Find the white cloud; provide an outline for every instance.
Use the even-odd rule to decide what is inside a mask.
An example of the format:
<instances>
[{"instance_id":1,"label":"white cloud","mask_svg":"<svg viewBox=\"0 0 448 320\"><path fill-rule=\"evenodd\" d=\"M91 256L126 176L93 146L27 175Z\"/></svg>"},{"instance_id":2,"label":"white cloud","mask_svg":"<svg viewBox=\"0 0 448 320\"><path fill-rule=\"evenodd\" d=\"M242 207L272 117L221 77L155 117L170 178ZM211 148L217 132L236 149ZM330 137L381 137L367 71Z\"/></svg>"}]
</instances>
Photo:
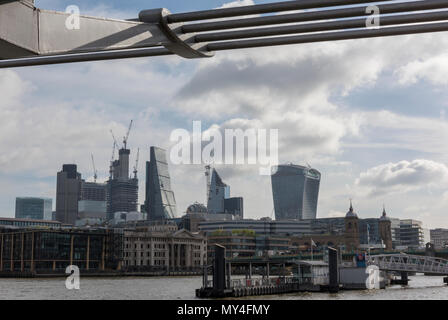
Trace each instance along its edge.
<instances>
[{"instance_id":1,"label":"white cloud","mask_svg":"<svg viewBox=\"0 0 448 320\"><path fill-rule=\"evenodd\" d=\"M237 7L253 5L255 4L253 0L235 0L237 1L228 2L230 3L225 3L221 6L218 8L224 8Z\"/></svg>"},{"instance_id":2,"label":"white cloud","mask_svg":"<svg viewBox=\"0 0 448 320\"><path fill-rule=\"evenodd\" d=\"M418 159L410 162L405 160L395 163L388 163L371 168L361 173L355 184L359 187L368 189L368 195L375 196L396 193L404 193L432 186L441 187L446 186L448 175L448 167L444 164L435 162L430 160Z\"/></svg>"},{"instance_id":3,"label":"white cloud","mask_svg":"<svg viewBox=\"0 0 448 320\"><path fill-rule=\"evenodd\" d=\"M421 59L412 61L402 67L396 71L400 83L404 85L416 84L419 80L425 80L430 82L436 85L448 85L448 79L446 75L448 72L448 54L444 53L442 54L433 56L425 60Z\"/></svg>"}]
</instances>

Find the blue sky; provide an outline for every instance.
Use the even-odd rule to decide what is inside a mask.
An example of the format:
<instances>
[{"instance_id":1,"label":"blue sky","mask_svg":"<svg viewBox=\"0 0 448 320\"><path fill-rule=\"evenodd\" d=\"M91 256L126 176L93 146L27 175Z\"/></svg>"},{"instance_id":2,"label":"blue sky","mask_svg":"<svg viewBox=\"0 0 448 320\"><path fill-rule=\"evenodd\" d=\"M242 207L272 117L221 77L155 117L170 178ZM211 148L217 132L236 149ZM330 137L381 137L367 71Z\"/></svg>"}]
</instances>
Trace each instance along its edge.
<instances>
[{"instance_id":1,"label":"blue sky","mask_svg":"<svg viewBox=\"0 0 448 320\"><path fill-rule=\"evenodd\" d=\"M136 147L140 147L140 203L144 200L144 163L149 157L149 146L154 145L170 149L169 135L174 129L183 128L191 131L192 121L201 120L205 129L213 125L220 128L277 128L279 132L281 162L309 163L322 173L318 217L338 216L347 212L349 199L353 198L355 209L361 217L379 217L384 203L391 217L420 219L429 227L447 227L448 188L448 131L447 114L448 33L301 45L218 53L212 59L188 60L176 57L162 57L0 70L0 108L5 116L0 119L0 143L5 151L0 157L0 216L14 216L15 196L45 196L55 199L56 174L64 163L76 162L83 178L92 179L90 153L94 154L100 178L106 180L112 144L110 129L119 137L123 136L131 118L135 120L128 144L132 148L131 163L135 160ZM37 0L36 6L46 9L64 10L66 6L77 4L83 13L119 18L135 18L141 9L165 7L174 12L207 9L221 6L231 1L77 1ZM269 177L259 176L255 166L218 166L224 181L230 185L232 196L244 196L246 217L253 218L271 216L273 207ZM205 202L205 183L202 166L169 165L180 215L194 201Z\"/></svg>"}]
</instances>

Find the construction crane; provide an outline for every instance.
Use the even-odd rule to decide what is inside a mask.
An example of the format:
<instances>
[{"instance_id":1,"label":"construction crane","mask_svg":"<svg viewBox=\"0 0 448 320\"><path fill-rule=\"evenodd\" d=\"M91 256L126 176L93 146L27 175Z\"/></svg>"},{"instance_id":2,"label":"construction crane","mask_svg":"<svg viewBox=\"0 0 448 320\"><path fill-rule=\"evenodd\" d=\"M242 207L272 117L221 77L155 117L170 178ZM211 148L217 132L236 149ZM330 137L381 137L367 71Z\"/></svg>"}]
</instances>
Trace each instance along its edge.
<instances>
[{"instance_id":1,"label":"construction crane","mask_svg":"<svg viewBox=\"0 0 448 320\"><path fill-rule=\"evenodd\" d=\"M115 148L118 147L118 144L114 135L112 129L110 130L113 140L113 145L112 154L110 162L110 169L109 171L110 175L110 179L114 178L113 177L113 165L115 152Z\"/></svg>"},{"instance_id":2,"label":"construction crane","mask_svg":"<svg viewBox=\"0 0 448 320\"><path fill-rule=\"evenodd\" d=\"M139 147L138 149L136 158L136 162L135 164L133 174L134 172L134 179L137 179L137 171L138 167L139 155Z\"/></svg>"},{"instance_id":3,"label":"construction crane","mask_svg":"<svg viewBox=\"0 0 448 320\"><path fill-rule=\"evenodd\" d=\"M110 175L110 179L114 178L113 177L113 166L115 151L116 144L115 139L113 143L113 147L112 154L110 164L110 172L109 170Z\"/></svg>"},{"instance_id":4,"label":"construction crane","mask_svg":"<svg viewBox=\"0 0 448 320\"><path fill-rule=\"evenodd\" d=\"M132 128L133 120L131 120L126 136L123 139L123 144L125 150L127 147L127 143L131 129Z\"/></svg>"},{"instance_id":5,"label":"construction crane","mask_svg":"<svg viewBox=\"0 0 448 320\"><path fill-rule=\"evenodd\" d=\"M97 171L95 167L94 158L93 154L91 154L91 158L94 172L94 180L95 184L97 180Z\"/></svg>"},{"instance_id":6,"label":"construction crane","mask_svg":"<svg viewBox=\"0 0 448 320\"><path fill-rule=\"evenodd\" d=\"M113 139L114 141L114 150L116 145L118 148L118 143L113 133L112 128L110 131Z\"/></svg>"}]
</instances>

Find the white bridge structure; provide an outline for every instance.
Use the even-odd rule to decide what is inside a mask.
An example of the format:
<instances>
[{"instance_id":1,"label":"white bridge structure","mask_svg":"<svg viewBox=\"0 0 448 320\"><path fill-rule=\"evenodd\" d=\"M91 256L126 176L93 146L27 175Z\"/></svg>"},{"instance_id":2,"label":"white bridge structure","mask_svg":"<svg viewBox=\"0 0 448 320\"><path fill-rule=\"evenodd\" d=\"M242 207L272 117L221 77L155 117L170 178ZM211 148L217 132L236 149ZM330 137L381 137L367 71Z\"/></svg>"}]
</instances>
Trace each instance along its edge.
<instances>
[{"instance_id":1,"label":"white bridge structure","mask_svg":"<svg viewBox=\"0 0 448 320\"><path fill-rule=\"evenodd\" d=\"M376 265L381 270L385 271L408 272L425 273L441 275L448 275L448 260L444 259L427 256L400 254L387 254L383 255L375 255L367 257L367 265Z\"/></svg>"}]
</instances>

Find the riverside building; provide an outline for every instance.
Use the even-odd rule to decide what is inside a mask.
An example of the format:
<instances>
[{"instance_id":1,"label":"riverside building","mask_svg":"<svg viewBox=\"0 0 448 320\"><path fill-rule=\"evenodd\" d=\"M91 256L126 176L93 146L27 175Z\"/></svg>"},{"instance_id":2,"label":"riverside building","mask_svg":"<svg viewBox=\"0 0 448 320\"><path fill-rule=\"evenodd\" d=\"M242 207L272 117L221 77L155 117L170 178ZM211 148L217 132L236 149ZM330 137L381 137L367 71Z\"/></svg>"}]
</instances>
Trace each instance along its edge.
<instances>
[{"instance_id":1,"label":"riverside building","mask_svg":"<svg viewBox=\"0 0 448 320\"><path fill-rule=\"evenodd\" d=\"M206 259L207 245L206 238L198 233L193 233L184 229L178 230L177 225L168 221L159 221L161 222L144 223L140 223L131 229L125 228L123 232L124 246L124 260L123 269L129 271L146 271L161 270L170 272L175 271L200 271L205 264Z\"/></svg>"}]
</instances>

